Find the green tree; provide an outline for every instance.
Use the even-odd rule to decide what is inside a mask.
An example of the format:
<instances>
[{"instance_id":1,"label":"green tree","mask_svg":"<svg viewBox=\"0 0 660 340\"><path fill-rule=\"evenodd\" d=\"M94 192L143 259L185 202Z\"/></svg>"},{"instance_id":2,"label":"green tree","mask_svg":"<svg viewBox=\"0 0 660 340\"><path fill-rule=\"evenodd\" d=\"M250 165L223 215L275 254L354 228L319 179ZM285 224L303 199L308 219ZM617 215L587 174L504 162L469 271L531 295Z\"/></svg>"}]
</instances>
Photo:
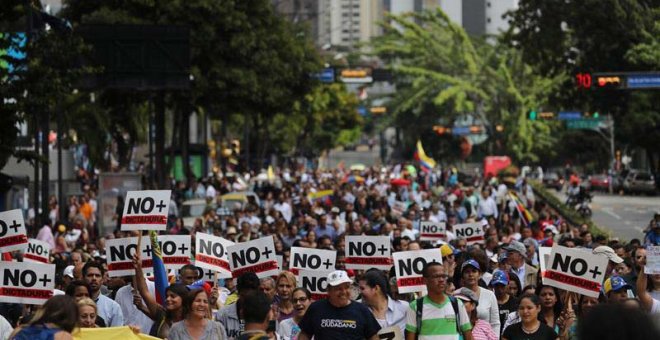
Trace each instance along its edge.
<instances>
[{"instance_id":1,"label":"green tree","mask_svg":"<svg viewBox=\"0 0 660 340\"><path fill-rule=\"evenodd\" d=\"M472 114L488 126L492 136L495 123L505 123L505 151L521 161L535 161L554 141L550 133L550 127L542 123L526 121L526 112L531 108L542 107L548 92L553 90L560 78L547 78L536 75L531 68L523 62L519 53L504 46L495 46L481 39L468 36L462 27L452 22L445 13L439 10L399 16L388 16L388 22L383 23L384 35L374 41L373 50L382 59L391 61L389 65L396 77L397 92L391 102L392 123L403 130L406 137L405 145L412 146L420 136L430 153L438 158L457 154L447 149L447 138L438 138L431 129L434 124L451 125L455 118L464 114Z\"/></svg>"}]
</instances>

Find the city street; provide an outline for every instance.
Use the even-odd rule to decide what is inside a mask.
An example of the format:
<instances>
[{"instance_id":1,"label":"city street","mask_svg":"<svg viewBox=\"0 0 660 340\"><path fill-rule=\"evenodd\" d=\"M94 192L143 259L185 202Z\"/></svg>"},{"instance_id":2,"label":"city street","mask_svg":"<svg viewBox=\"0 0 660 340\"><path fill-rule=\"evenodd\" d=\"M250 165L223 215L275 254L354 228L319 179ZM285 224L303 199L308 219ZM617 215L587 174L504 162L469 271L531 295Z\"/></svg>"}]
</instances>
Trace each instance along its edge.
<instances>
[{"instance_id":1,"label":"city street","mask_svg":"<svg viewBox=\"0 0 660 340\"><path fill-rule=\"evenodd\" d=\"M660 196L627 196L613 195L601 193L594 193L594 198L591 205L593 213L592 220L599 226L611 232L615 236L628 241L634 238L643 239L642 231L647 226L655 211L660 210ZM563 201L565 201L565 195L562 193L557 196Z\"/></svg>"}]
</instances>

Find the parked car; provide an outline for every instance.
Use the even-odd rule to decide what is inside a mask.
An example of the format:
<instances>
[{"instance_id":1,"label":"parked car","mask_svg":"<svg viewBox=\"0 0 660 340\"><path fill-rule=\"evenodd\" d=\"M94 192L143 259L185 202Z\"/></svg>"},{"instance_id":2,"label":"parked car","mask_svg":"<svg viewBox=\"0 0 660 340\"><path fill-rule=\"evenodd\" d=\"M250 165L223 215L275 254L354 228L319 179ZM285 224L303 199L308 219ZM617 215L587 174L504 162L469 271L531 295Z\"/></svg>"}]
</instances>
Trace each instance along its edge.
<instances>
[{"instance_id":1,"label":"parked car","mask_svg":"<svg viewBox=\"0 0 660 340\"><path fill-rule=\"evenodd\" d=\"M629 193L644 193L652 195L656 194L656 183L653 175L648 172L631 170L625 178L623 182L623 188L624 192Z\"/></svg>"},{"instance_id":2,"label":"parked car","mask_svg":"<svg viewBox=\"0 0 660 340\"><path fill-rule=\"evenodd\" d=\"M590 189L593 191L608 191L609 189L609 179L607 175L601 174L597 174L599 175L593 175L589 177Z\"/></svg>"},{"instance_id":3,"label":"parked car","mask_svg":"<svg viewBox=\"0 0 660 340\"><path fill-rule=\"evenodd\" d=\"M181 209L181 216L183 220L185 227L192 227L196 219L202 217L207 207L208 206L214 208L214 206L207 205L206 200L204 199L191 199L183 202Z\"/></svg>"},{"instance_id":4,"label":"parked car","mask_svg":"<svg viewBox=\"0 0 660 340\"><path fill-rule=\"evenodd\" d=\"M232 210L239 210L243 209L246 204L250 202L260 207L260 200L258 196L255 192L249 191L242 191L240 192L232 192L221 196L222 200L222 205Z\"/></svg>"},{"instance_id":5,"label":"parked car","mask_svg":"<svg viewBox=\"0 0 660 340\"><path fill-rule=\"evenodd\" d=\"M561 190L563 186L564 182L563 178L557 173L555 172L549 172L543 175L543 183L545 187L553 188L558 191L562 191Z\"/></svg>"}]
</instances>

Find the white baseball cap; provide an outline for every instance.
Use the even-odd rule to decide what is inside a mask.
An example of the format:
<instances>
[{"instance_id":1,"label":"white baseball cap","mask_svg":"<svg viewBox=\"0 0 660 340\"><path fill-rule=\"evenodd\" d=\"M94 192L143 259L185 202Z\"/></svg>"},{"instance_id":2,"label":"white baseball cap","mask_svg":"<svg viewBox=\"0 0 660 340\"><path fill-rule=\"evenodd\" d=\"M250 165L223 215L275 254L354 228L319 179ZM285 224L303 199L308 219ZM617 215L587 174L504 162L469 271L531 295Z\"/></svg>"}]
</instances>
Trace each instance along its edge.
<instances>
[{"instance_id":1,"label":"white baseball cap","mask_svg":"<svg viewBox=\"0 0 660 340\"><path fill-rule=\"evenodd\" d=\"M348 276L347 272L342 270L338 270L331 272L327 277L327 282L329 286L336 286L340 285L344 283L353 283L352 279Z\"/></svg>"},{"instance_id":2,"label":"white baseball cap","mask_svg":"<svg viewBox=\"0 0 660 340\"><path fill-rule=\"evenodd\" d=\"M616 254L614 250L611 247L607 246L600 246L595 248L592 252L593 254L602 255L606 256L611 261L617 264L622 263L624 260Z\"/></svg>"},{"instance_id":3,"label":"white baseball cap","mask_svg":"<svg viewBox=\"0 0 660 340\"><path fill-rule=\"evenodd\" d=\"M66 267L63 272L63 276L69 276L70 278L74 278L74 273L73 275L74 266L72 265L70 265Z\"/></svg>"}]
</instances>

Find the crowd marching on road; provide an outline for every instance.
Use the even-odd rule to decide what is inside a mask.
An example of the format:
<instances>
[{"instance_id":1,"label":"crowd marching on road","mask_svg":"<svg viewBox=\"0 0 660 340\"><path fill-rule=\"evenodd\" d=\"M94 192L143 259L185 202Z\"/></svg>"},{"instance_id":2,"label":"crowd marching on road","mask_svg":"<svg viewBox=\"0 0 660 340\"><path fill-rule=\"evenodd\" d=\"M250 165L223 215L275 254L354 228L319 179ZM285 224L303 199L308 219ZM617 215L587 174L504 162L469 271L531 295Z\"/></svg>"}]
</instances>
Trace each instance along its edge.
<instances>
[{"instance_id":1,"label":"crowd marching on road","mask_svg":"<svg viewBox=\"0 0 660 340\"><path fill-rule=\"evenodd\" d=\"M116 223L113 233L98 229L100 218L94 181L86 184L84 195L60 202L52 198L50 220L38 227L27 213L25 243L30 239L31 250L8 248L3 235L12 228L10 219L2 221L0 295L0 339L102 339L122 330L125 337L150 335L162 339L423 339L660 339L660 230L660 212L645 227L649 233L627 242L593 232L587 225L573 225L539 199L524 178L477 178L469 183L460 182L456 169L426 170L407 165L388 167L362 167L349 169L313 170L269 169L267 174L246 173L170 182L165 217L143 213L157 209L161 191L145 191L121 198L113 219ZM207 207L189 226L179 214L186 200L204 199ZM52 289L45 296L28 286L39 280ZM42 263L34 264L36 244L48 250ZM55 268L53 277L41 274L39 267L47 264ZM126 228L126 224L155 225L162 222L164 228ZM68 216L58 216L59 204L67 204ZM237 192L238 200L223 200L223 195Z\"/></svg>"}]
</instances>

